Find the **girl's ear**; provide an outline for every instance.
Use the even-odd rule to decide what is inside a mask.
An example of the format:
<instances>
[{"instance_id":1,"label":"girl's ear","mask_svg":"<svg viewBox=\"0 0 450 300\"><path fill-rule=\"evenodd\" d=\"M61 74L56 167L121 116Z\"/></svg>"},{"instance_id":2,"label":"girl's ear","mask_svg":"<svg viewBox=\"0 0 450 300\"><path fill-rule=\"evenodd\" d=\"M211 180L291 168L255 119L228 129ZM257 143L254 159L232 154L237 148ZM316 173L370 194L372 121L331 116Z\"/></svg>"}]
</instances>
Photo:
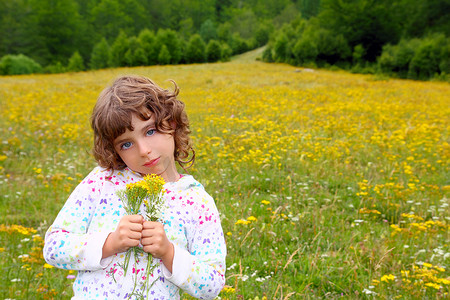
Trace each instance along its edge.
<instances>
[{"instance_id":1,"label":"girl's ear","mask_svg":"<svg viewBox=\"0 0 450 300\"><path fill-rule=\"evenodd\" d=\"M177 127L177 125L175 121L173 121L170 123L173 130L175 131Z\"/></svg>"}]
</instances>

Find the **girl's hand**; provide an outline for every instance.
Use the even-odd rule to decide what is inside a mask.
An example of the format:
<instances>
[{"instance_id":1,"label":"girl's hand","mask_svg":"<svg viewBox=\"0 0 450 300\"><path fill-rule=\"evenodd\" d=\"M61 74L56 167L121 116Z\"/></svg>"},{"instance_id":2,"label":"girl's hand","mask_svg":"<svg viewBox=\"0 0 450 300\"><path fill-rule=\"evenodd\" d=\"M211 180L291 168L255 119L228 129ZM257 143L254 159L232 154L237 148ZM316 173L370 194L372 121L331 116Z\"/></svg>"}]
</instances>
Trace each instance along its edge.
<instances>
[{"instance_id":1,"label":"girl's hand","mask_svg":"<svg viewBox=\"0 0 450 300\"><path fill-rule=\"evenodd\" d=\"M109 234L104 244L102 251L102 259L118 253L127 251L130 247L138 246L142 235L143 224L144 218L140 215L125 215L120 221L115 231Z\"/></svg>"},{"instance_id":2,"label":"girl's hand","mask_svg":"<svg viewBox=\"0 0 450 300\"><path fill-rule=\"evenodd\" d=\"M172 272L172 268L174 253L174 248L172 243L168 239L165 233L163 224L156 222L144 221L143 226L141 243L142 243L144 251L151 254L155 258L161 259L164 264L169 271Z\"/></svg>"}]
</instances>

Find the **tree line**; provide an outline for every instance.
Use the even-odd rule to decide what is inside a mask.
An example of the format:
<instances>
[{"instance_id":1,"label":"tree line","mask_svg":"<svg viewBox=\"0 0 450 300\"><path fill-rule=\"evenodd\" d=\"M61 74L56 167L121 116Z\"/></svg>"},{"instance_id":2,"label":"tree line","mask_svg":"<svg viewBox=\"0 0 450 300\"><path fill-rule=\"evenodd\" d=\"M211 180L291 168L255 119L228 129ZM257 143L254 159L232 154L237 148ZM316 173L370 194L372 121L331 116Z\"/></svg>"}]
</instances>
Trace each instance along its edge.
<instances>
[{"instance_id":1,"label":"tree line","mask_svg":"<svg viewBox=\"0 0 450 300\"><path fill-rule=\"evenodd\" d=\"M54 72L73 71L111 67L162 64L195 63L223 60L227 60L231 56L266 44L271 33L282 24L291 21L296 14L314 15L318 12L319 0L246 0L100 0L0 0L0 58L0 73L9 74L28 72Z\"/></svg>"},{"instance_id":2,"label":"tree line","mask_svg":"<svg viewBox=\"0 0 450 300\"><path fill-rule=\"evenodd\" d=\"M446 0L347 0L322 0L320 12L315 16L307 20L300 17L283 26L271 35L270 42L263 55L263 60L281 62L302 66L340 68L359 73L379 73L397 77L424 80L430 79L449 80L450 68L450 2Z\"/></svg>"},{"instance_id":3,"label":"tree line","mask_svg":"<svg viewBox=\"0 0 450 300\"><path fill-rule=\"evenodd\" d=\"M450 4L447 0L223 0L16 0L0 0L0 74L17 74L37 72L46 72L50 73L127 66L213 62L227 60L233 55L266 45L262 60L269 62L282 62L300 66L339 68L361 73L381 73L402 78L423 79L437 78L446 79L450 73L450 25L449 20Z\"/></svg>"}]
</instances>

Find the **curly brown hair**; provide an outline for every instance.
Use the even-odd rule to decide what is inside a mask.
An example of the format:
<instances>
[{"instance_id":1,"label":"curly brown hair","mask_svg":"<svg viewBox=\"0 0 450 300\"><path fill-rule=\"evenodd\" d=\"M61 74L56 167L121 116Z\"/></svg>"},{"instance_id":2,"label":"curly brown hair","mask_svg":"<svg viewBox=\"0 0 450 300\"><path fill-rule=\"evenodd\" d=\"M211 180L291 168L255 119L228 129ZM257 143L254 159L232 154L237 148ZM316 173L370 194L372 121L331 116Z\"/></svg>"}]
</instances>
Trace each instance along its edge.
<instances>
[{"instance_id":1,"label":"curly brown hair","mask_svg":"<svg viewBox=\"0 0 450 300\"><path fill-rule=\"evenodd\" d=\"M174 85L174 91L163 89L144 76L123 76L115 80L111 86L104 89L99 96L91 117L91 124L94 134L94 141L93 154L99 165L103 168L120 170L127 167L114 148L114 140L128 129L133 130L131 123L132 115L137 115L142 121L147 120L154 116L155 120L155 129L159 132L173 135L175 144L174 157L176 162L185 170L193 165L195 158L195 152L191 144L189 123L184 103L177 99L179 88L175 82L171 81Z\"/></svg>"}]
</instances>

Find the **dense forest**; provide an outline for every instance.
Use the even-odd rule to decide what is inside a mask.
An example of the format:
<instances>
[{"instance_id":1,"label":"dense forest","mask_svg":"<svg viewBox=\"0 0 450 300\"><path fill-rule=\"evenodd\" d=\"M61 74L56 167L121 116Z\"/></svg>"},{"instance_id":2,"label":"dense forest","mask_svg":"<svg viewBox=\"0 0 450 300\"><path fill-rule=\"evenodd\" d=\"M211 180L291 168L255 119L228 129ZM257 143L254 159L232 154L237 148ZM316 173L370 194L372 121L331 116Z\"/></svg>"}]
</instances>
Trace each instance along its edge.
<instances>
[{"instance_id":1,"label":"dense forest","mask_svg":"<svg viewBox=\"0 0 450 300\"><path fill-rule=\"evenodd\" d=\"M16 0L0 0L0 74L19 74L37 72L59 72L106 68L110 67L227 61L231 56L266 45L263 60L270 62L283 62L299 66L344 68L357 72L381 72L394 76L417 79L444 78L449 74L450 62L449 20L450 2L445 0L221 0Z\"/></svg>"}]
</instances>

